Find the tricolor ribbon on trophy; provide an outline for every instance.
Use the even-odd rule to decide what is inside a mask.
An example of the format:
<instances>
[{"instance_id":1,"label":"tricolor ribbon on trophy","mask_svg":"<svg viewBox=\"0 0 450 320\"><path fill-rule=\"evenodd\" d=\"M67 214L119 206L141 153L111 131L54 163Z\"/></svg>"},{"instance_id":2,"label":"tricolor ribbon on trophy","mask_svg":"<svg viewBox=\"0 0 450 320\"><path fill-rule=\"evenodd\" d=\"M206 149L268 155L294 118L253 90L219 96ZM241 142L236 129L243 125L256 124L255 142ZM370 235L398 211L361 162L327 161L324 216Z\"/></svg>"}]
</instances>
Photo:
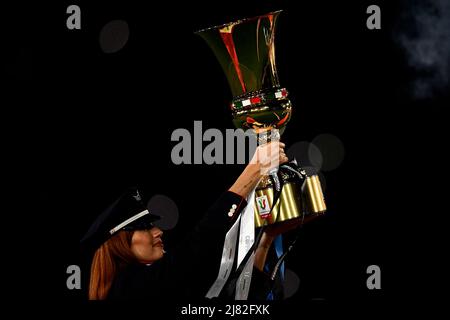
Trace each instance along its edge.
<instances>
[{"instance_id":1,"label":"tricolor ribbon on trophy","mask_svg":"<svg viewBox=\"0 0 450 320\"><path fill-rule=\"evenodd\" d=\"M252 129L260 144L279 139L291 117L292 105L288 97L288 91L280 86L275 63L275 34L277 21L281 11L277 11L260 16L249 18L202 30L197 32L207 43L214 53L226 75L233 97L230 107L235 127L245 129ZM320 182L317 175L308 175L294 160L282 165L262 178L247 200L248 204L226 235L221 263L217 279L205 296L209 298L218 297L232 274L237 277L235 295L235 300L246 300L249 291L254 259L254 253L264 228L268 225L300 217L305 220L324 213L326 208ZM283 255L275 266L280 265ZM258 230L257 237L254 231Z\"/></svg>"}]
</instances>

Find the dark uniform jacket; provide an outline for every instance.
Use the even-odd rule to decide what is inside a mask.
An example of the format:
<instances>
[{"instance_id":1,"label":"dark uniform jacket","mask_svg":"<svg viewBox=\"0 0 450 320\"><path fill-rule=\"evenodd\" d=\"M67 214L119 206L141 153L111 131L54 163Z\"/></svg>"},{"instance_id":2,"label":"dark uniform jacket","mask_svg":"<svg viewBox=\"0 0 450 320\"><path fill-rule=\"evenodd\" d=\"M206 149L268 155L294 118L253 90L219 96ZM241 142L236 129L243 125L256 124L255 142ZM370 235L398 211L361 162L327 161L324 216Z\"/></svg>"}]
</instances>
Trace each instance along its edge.
<instances>
[{"instance_id":1,"label":"dark uniform jacket","mask_svg":"<svg viewBox=\"0 0 450 320\"><path fill-rule=\"evenodd\" d=\"M217 277L226 233L235 221L239 214L246 207L246 200L229 191L222 194L196 226L194 230L177 249L170 253L166 253L164 257L150 265L138 264L133 264L120 271L113 283L108 295L108 299L169 299L174 300L199 299L204 298L207 292ZM265 299L273 284L268 275L254 268L249 298L258 300ZM221 296L224 300L233 298L232 290L228 287ZM233 205L237 206L231 218L228 214ZM280 289L275 295L280 295ZM234 282L231 277L229 282Z\"/></svg>"}]
</instances>

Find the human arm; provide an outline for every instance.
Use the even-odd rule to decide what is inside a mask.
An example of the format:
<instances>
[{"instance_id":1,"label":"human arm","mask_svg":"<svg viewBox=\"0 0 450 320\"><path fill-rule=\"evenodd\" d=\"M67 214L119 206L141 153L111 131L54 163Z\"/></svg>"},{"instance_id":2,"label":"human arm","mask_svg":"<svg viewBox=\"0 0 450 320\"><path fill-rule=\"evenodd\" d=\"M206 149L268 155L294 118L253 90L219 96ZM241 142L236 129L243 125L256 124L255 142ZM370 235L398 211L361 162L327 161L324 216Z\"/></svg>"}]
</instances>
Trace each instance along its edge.
<instances>
[{"instance_id":1,"label":"human arm","mask_svg":"<svg viewBox=\"0 0 450 320\"><path fill-rule=\"evenodd\" d=\"M236 220L241 212L247 205L247 197L260 181L261 177L273 168L288 160L283 150L284 144L278 141L259 146L256 150L254 155L249 163L229 189L220 196L196 225L186 240L181 244L174 261L179 264L187 265L183 270L195 270L196 273L202 270L202 279L213 278L217 276L217 272L221 259L225 236L227 232Z\"/></svg>"},{"instance_id":2,"label":"human arm","mask_svg":"<svg viewBox=\"0 0 450 320\"><path fill-rule=\"evenodd\" d=\"M251 191L256 187L262 177L272 169L279 166L279 165L288 161L288 159L284 151L285 144L279 141L275 141L260 146L256 149L255 153L250 162L245 168L242 173L228 191L234 192L244 198L246 198Z\"/></svg>"}]
</instances>

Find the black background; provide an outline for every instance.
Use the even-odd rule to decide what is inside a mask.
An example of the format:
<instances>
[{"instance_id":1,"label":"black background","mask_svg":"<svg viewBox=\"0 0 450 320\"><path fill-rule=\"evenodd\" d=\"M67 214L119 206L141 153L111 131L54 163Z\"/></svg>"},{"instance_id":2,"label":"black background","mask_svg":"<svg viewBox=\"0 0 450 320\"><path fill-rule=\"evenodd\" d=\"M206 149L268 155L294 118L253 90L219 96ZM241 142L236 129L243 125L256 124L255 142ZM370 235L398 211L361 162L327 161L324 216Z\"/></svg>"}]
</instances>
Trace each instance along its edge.
<instances>
[{"instance_id":1,"label":"black background","mask_svg":"<svg viewBox=\"0 0 450 320\"><path fill-rule=\"evenodd\" d=\"M328 216L304 227L299 244L286 263L301 279L300 289L285 304L294 305L298 302L362 301L376 307L388 299L403 297L408 291L405 285L421 281L414 276L431 253L423 244L423 234L436 226L428 217L436 212L442 191L434 185L444 168L442 154L444 129L443 108L449 105L449 92L443 89L424 99L414 99L410 87L415 75L393 35L404 27L401 17L407 9L406 2L370 1L347 2L327 1L316 2L288 1L173 2L85 1L62 1L57 4L36 4L32 7L14 7L19 17L9 24L10 54L5 65L9 79L6 90L13 97L9 111L26 130L22 137L18 125L10 134L19 139L19 161L12 160L26 170L18 170L23 193L38 201L29 218L35 229L33 237L44 243L31 252L40 269L36 287L49 299L84 300L83 292L66 289L67 265L83 263L78 254L78 242L95 216L128 185L142 184L152 193L166 194L176 202L181 213L176 233L166 232L168 244L174 243L188 230L220 193L231 185L243 167L238 165L173 165L169 154L175 143L169 140L175 128L185 128L193 132L193 120L203 120L203 128L232 128L228 106L231 96L223 73L209 48L193 31L241 18L283 8L277 35L277 65L281 84L289 90L295 110L283 138L288 147L298 141L310 141L320 133L330 133L340 138L345 148L345 160L336 170L326 173ZM99 32L106 23L116 19L126 20L130 28L129 42L118 53L104 54L99 45ZM71 4L79 4L82 14L82 30L67 30L65 9ZM382 30L367 30L366 7L377 3L382 9ZM366 268L373 264L381 267L382 290L368 290Z\"/></svg>"}]
</instances>

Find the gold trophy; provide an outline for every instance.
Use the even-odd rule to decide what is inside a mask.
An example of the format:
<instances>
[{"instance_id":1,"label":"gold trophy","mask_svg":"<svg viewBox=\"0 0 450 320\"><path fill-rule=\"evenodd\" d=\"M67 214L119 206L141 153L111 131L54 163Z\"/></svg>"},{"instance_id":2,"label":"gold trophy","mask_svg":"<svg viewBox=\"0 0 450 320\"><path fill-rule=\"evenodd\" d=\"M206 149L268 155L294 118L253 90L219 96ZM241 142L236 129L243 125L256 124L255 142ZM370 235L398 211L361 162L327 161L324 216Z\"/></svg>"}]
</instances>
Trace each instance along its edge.
<instances>
[{"instance_id":1,"label":"gold trophy","mask_svg":"<svg viewBox=\"0 0 450 320\"><path fill-rule=\"evenodd\" d=\"M207 43L214 53L226 75L233 97L230 107L235 127L244 129L252 129L257 136L259 144L279 139L291 117L292 111L292 105L288 97L288 91L280 86L275 63L275 32L277 23L281 10L260 16L249 18L202 30L197 32ZM282 165L275 171L264 177L255 190L255 226L260 227L266 224L271 224L301 217L306 221L310 218L324 213L326 209L320 182L317 175L308 176L304 170L298 166L295 160L287 164Z\"/></svg>"}]
</instances>

